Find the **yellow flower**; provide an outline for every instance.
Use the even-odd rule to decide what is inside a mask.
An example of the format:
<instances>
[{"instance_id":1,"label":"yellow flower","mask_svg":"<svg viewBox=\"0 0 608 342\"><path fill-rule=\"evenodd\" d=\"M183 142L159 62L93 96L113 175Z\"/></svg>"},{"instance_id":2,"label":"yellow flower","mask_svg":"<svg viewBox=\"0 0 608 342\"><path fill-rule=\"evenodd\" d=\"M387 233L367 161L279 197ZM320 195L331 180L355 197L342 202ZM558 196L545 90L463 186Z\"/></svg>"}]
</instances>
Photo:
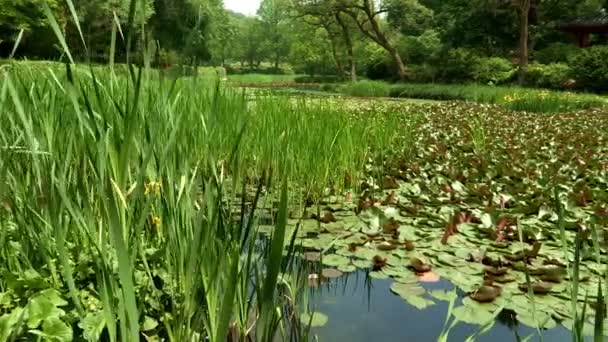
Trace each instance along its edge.
<instances>
[{"instance_id":1,"label":"yellow flower","mask_svg":"<svg viewBox=\"0 0 608 342\"><path fill-rule=\"evenodd\" d=\"M158 216L154 215L150 217L150 224L153 230L158 233L159 232L161 228L162 222L161 218Z\"/></svg>"},{"instance_id":2,"label":"yellow flower","mask_svg":"<svg viewBox=\"0 0 608 342\"><path fill-rule=\"evenodd\" d=\"M145 189L144 194L147 195L153 194L154 195L159 195L161 191L162 187L160 183L158 182L153 181L148 183L147 183L144 185Z\"/></svg>"}]
</instances>

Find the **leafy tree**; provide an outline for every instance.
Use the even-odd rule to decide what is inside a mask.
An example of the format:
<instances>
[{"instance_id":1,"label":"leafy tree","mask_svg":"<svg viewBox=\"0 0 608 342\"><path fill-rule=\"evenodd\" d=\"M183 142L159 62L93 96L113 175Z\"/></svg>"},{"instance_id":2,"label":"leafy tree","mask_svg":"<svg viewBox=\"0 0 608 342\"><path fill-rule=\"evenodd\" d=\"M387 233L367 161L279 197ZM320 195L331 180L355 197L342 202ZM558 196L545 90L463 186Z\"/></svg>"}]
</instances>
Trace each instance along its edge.
<instances>
[{"instance_id":1,"label":"leafy tree","mask_svg":"<svg viewBox=\"0 0 608 342\"><path fill-rule=\"evenodd\" d=\"M11 53L13 46L20 31L23 30L23 36L18 53L33 56L38 56L42 58L49 58L59 53L54 47L41 39L52 36L47 19L43 11L43 5L46 0L0 0L0 56L7 56ZM64 28L67 21L64 13L64 9L60 4L58 0L47 0L49 6L54 13L60 25Z\"/></svg>"},{"instance_id":2,"label":"leafy tree","mask_svg":"<svg viewBox=\"0 0 608 342\"><path fill-rule=\"evenodd\" d=\"M272 59L276 69L278 69L280 64L289 54L291 41L288 33L292 30L288 17L289 3L285 0L262 0L260 7L257 13L261 22L261 26L265 39L264 41L265 47Z\"/></svg>"},{"instance_id":3,"label":"leafy tree","mask_svg":"<svg viewBox=\"0 0 608 342\"><path fill-rule=\"evenodd\" d=\"M345 0L334 2L334 6L342 12L350 16L358 26L361 32L388 52L395 64L399 78L403 80L407 78L407 71L400 54L395 44L389 36L388 32L382 27L380 14L388 12L387 4L380 5L379 1L371 0Z\"/></svg>"}]
</instances>

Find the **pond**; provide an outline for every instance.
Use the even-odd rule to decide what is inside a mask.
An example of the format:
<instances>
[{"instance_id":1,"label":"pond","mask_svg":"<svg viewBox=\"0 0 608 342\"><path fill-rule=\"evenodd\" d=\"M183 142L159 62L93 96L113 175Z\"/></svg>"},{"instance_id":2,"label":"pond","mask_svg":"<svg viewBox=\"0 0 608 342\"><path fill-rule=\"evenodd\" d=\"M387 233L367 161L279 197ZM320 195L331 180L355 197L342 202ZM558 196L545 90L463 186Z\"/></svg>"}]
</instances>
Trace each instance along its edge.
<instances>
[{"instance_id":1,"label":"pond","mask_svg":"<svg viewBox=\"0 0 608 342\"><path fill-rule=\"evenodd\" d=\"M413 307L391 292L390 287L394 281L390 279L372 279L363 271L357 271L332 280L328 283L312 291L311 304L314 310L326 314L329 318L327 324L312 331L323 341L373 341L379 339L390 341L436 341L441 333L448 310L448 301L435 301L436 304L422 310ZM488 332L478 337L477 341L509 342L516 341L518 336L522 339L532 335L532 341L540 340L536 329L518 323L512 311L504 310L497 318L495 323ZM463 341L480 331L480 326L458 323L449 333L448 341ZM545 341L571 341L571 332L561 325L555 327L541 332ZM454 287L450 282L443 280L438 282L421 284L429 291L440 290L452 291ZM467 295L458 290L459 298L457 304Z\"/></svg>"}]
</instances>

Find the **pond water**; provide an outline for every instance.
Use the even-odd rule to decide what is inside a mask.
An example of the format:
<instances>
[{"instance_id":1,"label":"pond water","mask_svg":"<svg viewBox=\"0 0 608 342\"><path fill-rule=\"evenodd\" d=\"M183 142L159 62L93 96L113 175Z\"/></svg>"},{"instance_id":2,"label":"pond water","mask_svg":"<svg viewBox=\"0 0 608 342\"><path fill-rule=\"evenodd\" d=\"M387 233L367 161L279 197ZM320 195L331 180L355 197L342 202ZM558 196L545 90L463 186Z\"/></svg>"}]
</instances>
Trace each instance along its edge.
<instances>
[{"instance_id":1,"label":"pond water","mask_svg":"<svg viewBox=\"0 0 608 342\"><path fill-rule=\"evenodd\" d=\"M322 341L347 341L351 342L376 341L436 341L442 330L448 309L448 302L435 300L436 305L420 310L410 305L389 290L393 279L372 279L362 270L334 279L312 291L311 304L312 308L327 315L330 319L325 326L312 330ZM536 329L519 324L509 311L503 311L490 331L476 339L476 341L509 342L516 341L518 336L523 339L533 334L531 341L541 340ZM479 330L478 326L459 323L450 332L448 341L464 341ZM559 324L556 328L542 332L544 341L571 341L571 332ZM453 290L454 286L446 280L434 283L420 284L428 290ZM459 292L459 302L466 294Z\"/></svg>"}]
</instances>

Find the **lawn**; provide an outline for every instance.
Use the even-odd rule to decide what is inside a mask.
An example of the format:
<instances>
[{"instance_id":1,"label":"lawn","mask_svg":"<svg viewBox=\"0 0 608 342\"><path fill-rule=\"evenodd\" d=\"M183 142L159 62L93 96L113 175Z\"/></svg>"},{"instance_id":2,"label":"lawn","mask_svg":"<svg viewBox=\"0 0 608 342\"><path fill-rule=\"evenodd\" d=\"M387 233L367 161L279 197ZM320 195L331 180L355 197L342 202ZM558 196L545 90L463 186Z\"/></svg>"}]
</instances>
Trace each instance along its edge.
<instances>
[{"instance_id":1,"label":"lawn","mask_svg":"<svg viewBox=\"0 0 608 342\"><path fill-rule=\"evenodd\" d=\"M58 341L87 340L189 339L193 334L212 341L223 341L229 332L238 338L255 335L257 339L309 339L307 325L321 325L328 317L309 313L305 304L313 267L321 267L321 276L330 280L343 274L365 269L372 278L394 278L391 289L409 305L422 309L444 300L453 301L453 309L446 313L447 320L486 326L505 308L514 311L522 324L545 329L562 324L576 333L601 332L603 293L607 281L608 123L604 109L588 108L548 115L505 109L502 105L459 102L417 103L368 99L268 96L249 98L234 90L196 77L169 79L137 68L130 76L92 70L21 66L0 68L0 180L0 338L35 338L39 336ZM439 278L450 280L461 292L430 292L418 285Z\"/></svg>"}]
</instances>

